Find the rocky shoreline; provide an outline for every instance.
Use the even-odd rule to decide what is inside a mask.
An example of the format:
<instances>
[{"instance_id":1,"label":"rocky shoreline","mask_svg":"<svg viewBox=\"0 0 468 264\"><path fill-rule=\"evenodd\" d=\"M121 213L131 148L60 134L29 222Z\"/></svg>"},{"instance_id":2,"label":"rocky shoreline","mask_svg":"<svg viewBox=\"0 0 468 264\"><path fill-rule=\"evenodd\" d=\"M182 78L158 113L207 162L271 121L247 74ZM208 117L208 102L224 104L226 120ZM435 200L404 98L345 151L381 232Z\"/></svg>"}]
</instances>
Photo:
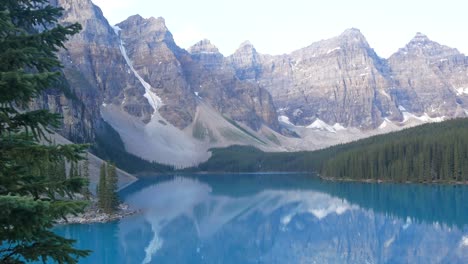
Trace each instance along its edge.
<instances>
[{"instance_id":1,"label":"rocky shoreline","mask_svg":"<svg viewBox=\"0 0 468 264\"><path fill-rule=\"evenodd\" d=\"M56 225L80 224L101 223L105 223L122 219L123 218L139 213L139 210L135 210L130 208L128 204L120 204L118 210L113 213L106 213L97 207L95 203L94 203L88 207L83 214L80 214L76 216L72 215L67 216L66 219L61 219L57 221Z\"/></svg>"}]
</instances>

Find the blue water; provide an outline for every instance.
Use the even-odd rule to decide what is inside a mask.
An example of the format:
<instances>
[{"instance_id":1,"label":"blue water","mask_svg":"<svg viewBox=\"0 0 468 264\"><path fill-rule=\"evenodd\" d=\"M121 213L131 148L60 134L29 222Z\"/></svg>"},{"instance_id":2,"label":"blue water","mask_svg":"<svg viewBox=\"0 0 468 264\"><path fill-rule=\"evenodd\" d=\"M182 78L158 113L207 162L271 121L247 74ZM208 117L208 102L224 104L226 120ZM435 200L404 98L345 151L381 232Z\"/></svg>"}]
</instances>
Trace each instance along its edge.
<instances>
[{"instance_id":1,"label":"blue water","mask_svg":"<svg viewBox=\"0 0 468 264\"><path fill-rule=\"evenodd\" d=\"M299 174L231 174L229 175L173 176L144 178L121 193L122 199L133 207L141 209L142 213L114 223L64 226L56 228L56 232L76 240L79 248L94 250L92 255L79 263L273 263L468 263L468 186L409 185L324 182L311 175Z\"/></svg>"}]
</instances>

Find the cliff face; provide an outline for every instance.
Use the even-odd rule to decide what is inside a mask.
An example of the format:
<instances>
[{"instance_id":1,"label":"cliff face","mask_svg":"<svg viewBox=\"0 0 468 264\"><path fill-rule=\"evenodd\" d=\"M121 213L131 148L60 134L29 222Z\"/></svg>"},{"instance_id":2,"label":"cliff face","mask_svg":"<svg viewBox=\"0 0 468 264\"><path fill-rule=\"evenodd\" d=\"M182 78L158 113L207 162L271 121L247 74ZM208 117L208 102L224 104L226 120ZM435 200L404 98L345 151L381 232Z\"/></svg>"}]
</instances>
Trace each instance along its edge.
<instances>
[{"instance_id":1,"label":"cliff face","mask_svg":"<svg viewBox=\"0 0 468 264\"><path fill-rule=\"evenodd\" d=\"M275 130L279 128L275 108L270 94L256 83L248 80L242 80L236 76L235 70L213 44L206 40L202 40L189 49L192 59L192 63L185 64L189 79L197 93L202 98L206 98L217 109L221 112L234 120L243 122L255 130L260 129L261 125L265 124Z\"/></svg>"},{"instance_id":2,"label":"cliff face","mask_svg":"<svg viewBox=\"0 0 468 264\"><path fill-rule=\"evenodd\" d=\"M245 43L228 59L235 68L237 76L241 79L256 81L271 93L280 114L288 117L290 121L297 125L309 125L318 118L329 124L339 123L344 126L360 127L366 129L376 128L386 118L393 121L403 121L403 112L408 111L418 116L426 114L431 117L451 117L465 115L467 88L467 58L457 51L429 40L426 36L419 34L406 46L387 60L379 57L369 45L358 29L348 29L338 37L321 41L287 55L273 56L259 54L250 43Z\"/></svg>"},{"instance_id":3,"label":"cliff face","mask_svg":"<svg viewBox=\"0 0 468 264\"><path fill-rule=\"evenodd\" d=\"M387 77L389 69L384 60L378 57L370 47L362 34L356 29L350 29L337 37L315 43L303 49L296 51L289 55L277 56L267 56L258 54L251 45L242 45L236 53L231 56L231 62L236 67L239 77L251 79L258 81L271 92L275 102L281 110L281 114L288 116L293 123L300 125L309 125L318 118L330 124L340 123L341 125L368 128L375 127L382 122L382 117L388 117L392 119L400 118L398 111L387 91L391 85Z\"/></svg>"},{"instance_id":4,"label":"cliff face","mask_svg":"<svg viewBox=\"0 0 468 264\"><path fill-rule=\"evenodd\" d=\"M141 120L149 120L152 110L146 99L142 96L144 92L144 88L134 75L130 73L129 69L121 53L118 37L103 15L100 9L89 0L50 0L51 5L59 6L65 9L59 22L63 24L79 22L83 28L80 33L70 38L65 44L66 49L61 50L58 55L63 65L64 81L63 85L67 87L68 93L52 91L45 95L37 104L64 115L64 124L61 134L74 140L81 141L92 141L96 132L101 127L100 106L108 104L115 104L120 106L123 110Z\"/></svg>"},{"instance_id":5,"label":"cliff face","mask_svg":"<svg viewBox=\"0 0 468 264\"><path fill-rule=\"evenodd\" d=\"M152 87L152 91L161 98L162 103L158 110L162 117L177 127L182 129L189 125L193 120L196 106L196 102L189 84L186 80L185 74L180 61L189 59L189 55L186 51L179 48L175 43L162 18L155 18L145 19L140 16L135 15L122 22L117 25L118 31L123 44L136 72Z\"/></svg>"},{"instance_id":6,"label":"cliff face","mask_svg":"<svg viewBox=\"0 0 468 264\"><path fill-rule=\"evenodd\" d=\"M267 91L259 87L256 83L242 80L236 77L234 68L226 62L226 60L216 47L207 40L203 40L196 44L187 51L182 49L176 45L162 18L153 18L145 19L137 15L131 17L117 25L125 48L130 59L137 73L154 88L154 92L162 99L162 105L159 109L160 114L172 124L182 129L191 124L193 120L198 100L203 100L211 105L221 113L232 119L246 124L257 131L263 123L274 129L278 129L276 113L271 97Z\"/></svg>"},{"instance_id":7,"label":"cliff face","mask_svg":"<svg viewBox=\"0 0 468 264\"><path fill-rule=\"evenodd\" d=\"M206 99L225 115L237 121L243 122L255 129L260 128L262 123L278 129L276 113L270 95L265 90L237 79L233 70L221 71L216 67L209 67L210 62L205 57L187 52L176 45L162 18L144 19L137 15L129 18L115 27L110 26L99 8L89 0L50 0L51 5L63 7L65 12L59 22L64 24L78 22L83 26L83 30L66 42L66 49L60 50L59 57L63 65L64 83L69 89L69 95L52 90L31 105L37 108L46 108L64 115L64 124L61 132L64 136L79 141L92 141L95 133L101 125L100 107L112 105L145 123L149 123L156 110L168 122L180 129L186 128L193 122L199 97L194 93L199 91L202 84L206 85L206 92L211 86L214 91L207 92ZM225 64L223 55L218 54L221 64Z\"/></svg>"},{"instance_id":8,"label":"cliff face","mask_svg":"<svg viewBox=\"0 0 468 264\"><path fill-rule=\"evenodd\" d=\"M388 61L392 71L392 76L395 82L395 87L391 92L397 97L400 104L406 109L411 112L419 114L427 113L432 116L445 116L450 117L463 115L463 108L468 108L467 105L468 83L468 59L462 54L455 49L444 46L432 41L425 35L418 33L408 44L390 57Z\"/></svg>"}]
</instances>

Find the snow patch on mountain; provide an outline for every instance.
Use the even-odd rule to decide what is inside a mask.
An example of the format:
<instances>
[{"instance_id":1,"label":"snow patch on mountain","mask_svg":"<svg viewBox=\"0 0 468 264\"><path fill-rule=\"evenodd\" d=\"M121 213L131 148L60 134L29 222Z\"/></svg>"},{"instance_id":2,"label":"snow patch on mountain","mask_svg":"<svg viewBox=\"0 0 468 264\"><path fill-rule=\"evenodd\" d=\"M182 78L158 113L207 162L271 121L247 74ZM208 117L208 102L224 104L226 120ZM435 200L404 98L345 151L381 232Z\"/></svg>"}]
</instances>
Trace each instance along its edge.
<instances>
[{"instance_id":1,"label":"snow patch on mountain","mask_svg":"<svg viewBox=\"0 0 468 264\"><path fill-rule=\"evenodd\" d=\"M112 26L113 29L116 35L119 36L119 33L122 29L118 26L114 25L116 26Z\"/></svg>"},{"instance_id":2,"label":"snow patch on mountain","mask_svg":"<svg viewBox=\"0 0 468 264\"><path fill-rule=\"evenodd\" d=\"M331 127L336 131L346 130L346 128L340 124L338 123L336 123Z\"/></svg>"},{"instance_id":3,"label":"snow patch on mountain","mask_svg":"<svg viewBox=\"0 0 468 264\"><path fill-rule=\"evenodd\" d=\"M329 54L333 52L341 49L341 47L338 47L331 49L327 51L327 54Z\"/></svg>"},{"instance_id":4,"label":"snow patch on mountain","mask_svg":"<svg viewBox=\"0 0 468 264\"><path fill-rule=\"evenodd\" d=\"M294 126L294 124L290 122L290 121L289 117L282 115L280 116L278 116L278 121L285 124L289 125Z\"/></svg>"},{"instance_id":5,"label":"snow patch on mountain","mask_svg":"<svg viewBox=\"0 0 468 264\"><path fill-rule=\"evenodd\" d=\"M445 120L445 116L439 117L430 117L427 113L423 113L425 114L423 115L417 118L420 118L418 119L424 122L441 122Z\"/></svg>"},{"instance_id":6,"label":"snow patch on mountain","mask_svg":"<svg viewBox=\"0 0 468 264\"><path fill-rule=\"evenodd\" d=\"M389 119L384 119L384 120L378 128L379 129L383 129L387 127L391 121L387 120Z\"/></svg>"},{"instance_id":7,"label":"snow patch on mountain","mask_svg":"<svg viewBox=\"0 0 468 264\"><path fill-rule=\"evenodd\" d=\"M335 123L333 126L329 125L325 122L319 119L317 119L311 124L307 126L301 126L295 125L290 121L289 117L284 115L280 115L279 117L278 115L278 121L284 125L293 126L291 127L298 128L305 128L313 130L322 131L333 133L335 133L338 131L342 131L348 129L339 123Z\"/></svg>"},{"instance_id":8,"label":"snow patch on mountain","mask_svg":"<svg viewBox=\"0 0 468 264\"><path fill-rule=\"evenodd\" d=\"M415 114L409 112L402 106L398 106L403 115L403 119L402 123L405 123L411 119L420 121L426 123L437 122L441 122L445 120L445 116L439 117L432 117L425 113L424 114L420 116L416 116Z\"/></svg>"},{"instance_id":9,"label":"snow patch on mountain","mask_svg":"<svg viewBox=\"0 0 468 264\"><path fill-rule=\"evenodd\" d=\"M309 128L323 131L327 131L332 133L336 133L336 131L334 128L323 121L317 118L313 123L306 127Z\"/></svg>"},{"instance_id":10,"label":"snow patch on mountain","mask_svg":"<svg viewBox=\"0 0 468 264\"><path fill-rule=\"evenodd\" d=\"M154 111L152 116L152 120L155 114L158 110L163 104L161 98L154 93L151 89L152 89L151 85L144 80L134 68L132 62L129 58L126 51L123 40L120 40L120 50L128 66L135 76L138 79L145 89L145 93L144 96L152 107ZM120 29L116 25L113 30L118 34Z\"/></svg>"},{"instance_id":11,"label":"snow patch on mountain","mask_svg":"<svg viewBox=\"0 0 468 264\"><path fill-rule=\"evenodd\" d=\"M441 122L445 120L445 116L439 117L431 117L426 113L425 113L421 116L417 116L411 113L407 112L402 112L403 116L404 119L402 123L406 123L407 121L411 119L415 119L425 123L440 122Z\"/></svg>"},{"instance_id":12,"label":"snow patch on mountain","mask_svg":"<svg viewBox=\"0 0 468 264\"><path fill-rule=\"evenodd\" d=\"M466 88L456 88L456 93L458 96L463 95L468 95L468 87L464 87Z\"/></svg>"}]
</instances>

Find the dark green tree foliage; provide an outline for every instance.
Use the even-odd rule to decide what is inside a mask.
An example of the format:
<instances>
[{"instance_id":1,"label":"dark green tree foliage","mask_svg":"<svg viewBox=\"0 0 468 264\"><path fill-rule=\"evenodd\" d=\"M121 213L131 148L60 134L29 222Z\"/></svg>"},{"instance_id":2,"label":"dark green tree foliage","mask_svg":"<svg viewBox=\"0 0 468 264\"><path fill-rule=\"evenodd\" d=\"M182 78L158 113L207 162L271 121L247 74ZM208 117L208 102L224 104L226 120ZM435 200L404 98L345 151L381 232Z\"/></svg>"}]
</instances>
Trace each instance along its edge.
<instances>
[{"instance_id":1,"label":"dark green tree foliage","mask_svg":"<svg viewBox=\"0 0 468 264\"><path fill-rule=\"evenodd\" d=\"M209 160L194 168L187 169L184 171L240 172L276 171L299 172L318 172L326 178L365 180L372 180L426 182L468 182L468 119L456 119L434 124L428 124L388 134L373 137L316 151L267 153L253 147L243 146L235 146L219 149L212 149L213 154Z\"/></svg>"},{"instance_id":2,"label":"dark green tree foliage","mask_svg":"<svg viewBox=\"0 0 468 264\"><path fill-rule=\"evenodd\" d=\"M468 182L468 172L466 164L468 163L468 119L457 119L435 124L429 124L393 133L359 141L355 143L356 147L346 150L325 162L321 172L323 177L342 179L356 179L393 181L404 182L408 181L415 182Z\"/></svg>"},{"instance_id":3,"label":"dark green tree foliage","mask_svg":"<svg viewBox=\"0 0 468 264\"><path fill-rule=\"evenodd\" d=\"M81 176L88 182L89 182L90 176L89 168L90 166L89 160L89 156L87 153L85 159L82 163ZM82 190L81 192L87 200L90 199L91 195L91 193L88 185L84 185Z\"/></svg>"},{"instance_id":4,"label":"dark green tree foliage","mask_svg":"<svg viewBox=\"0 0 468 264\"><path fill-rule=\"evenodd\" d=\"M106 208L108 212L113 212L117 210L120 203L119 198L117 193L118 187L118 178L116 168L114 164L110 163L108 163L107 168L108 175L107 176L107 186L106 184L108 196L107 208Z\"/></svg>"},{"instance_id":5,"label":"dark green tree foliage","mask_svg":"<svg viewBox=\"0 0 468 264\"><path fill-rule=\"evenodd\" d=\"M85 147L80 145L41 145L40 140L48 129L56 127L60 124L59 116L44 110L31 111L27 109L29 102L55 83L60 74L56 70L61 66L55 54L67 38L81 30L78 24L63 26L57 24L57 19L61 14L61 9L50 7L47 0L1 0L0 5L0 206L2 211L0 215L0 263L21 263L51 259L59 263L76 263L78 258L88 255L87 251L77 250L72 247L74 241L63 238L50 231L56 220L68 214L76 214L84 209L85 203L63 198L73 198L74 194L80 191L85 182L80 178L64 178L62 172L64 161L75 162L80 159Z\"/></svg>"},{"instance_id":6,"label":"dark green tree foliage","mask_svg":"<svg viewBox=\"0 0 468 264\"><path fill-rule=\"evenodd\" d=\"M103 209L106 208L106 203L107 195L106 197L107 185L107 176L106 167L105 163L102 163L100 170L99 182L97 186L97 190L96 191L98 199L98 204L99 208Z\"/></svg>"},{"instance_id":7,"label":"dark green tree foliage","mask_svg":"<svg viewBox=\"0 0 468 264\"><path fill-rule=\"evenodd\" d=\"M117 210L120 203L119 198L117 193L118 185L118 178L115 165L108 163L103 163L100 168L100 174L99 183L97 187L98 207L107 213L112 213Z\"/></svg>"},{"instance_id":8,"label":"dark green tree foliage","mask_svg":"<svg viewBox=\"0 0 468 264\"><path fill-rule=\"evenodd\" d=\"M54 168L54 173L51 175L53 176L52 180L61 181L63 181L67 179L66 166L66 162L64 158L62 156L60 159L59 157L59 162L53 164Z\"/></svg>"},{"instance_id":9,"label":"dark green tree foliage","mask_svg":"<svg viewBox=\"0 0 468 264\"><path fill-rule=\"evenodd\" d=\"M287 152L265 152L250 146L232 146L225 148L221 148L211 149L212 155L209 160L201 164L195 168L185 169L185 171L199 171L222 172L318 172L324 161L334 156L341 151L348 148L347 144L317 151Z\"/></svg>"},{"instance_id":10,"label":"dark green tree foliage","mask_svg":"<svg viewBox=\"0 0 468 264\"><path fill-rule=\"evenodd\" d=\"M68 174L70 178L76 178L77 174L76 168L76 164L75 162L71 162L70 165L69 172Z\"/></svg>"}]
</instances>

